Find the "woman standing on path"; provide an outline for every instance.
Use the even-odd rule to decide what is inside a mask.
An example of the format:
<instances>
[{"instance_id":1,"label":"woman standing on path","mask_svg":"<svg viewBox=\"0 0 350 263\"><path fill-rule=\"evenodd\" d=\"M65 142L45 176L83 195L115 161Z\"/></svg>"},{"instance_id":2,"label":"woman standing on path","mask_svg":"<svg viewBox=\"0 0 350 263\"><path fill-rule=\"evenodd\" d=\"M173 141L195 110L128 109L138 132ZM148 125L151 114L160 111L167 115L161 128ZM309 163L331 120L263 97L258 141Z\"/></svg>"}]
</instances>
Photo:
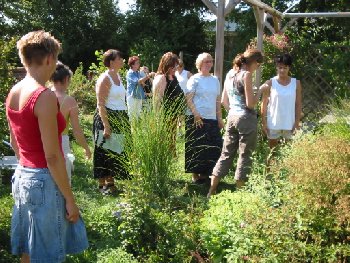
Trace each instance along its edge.
<instances>
[{"instance_id":1,"label":"woman standing on path","mask_svg":"<svg viewBox=\"0 0 350 263\"><path fill-rule=\"evenodd\" d=\"M201 53L196 60L196 66L199 71L188 80L186 91L186 99L188 108L186 113L185 156L185 173L192 173L192 183L203 183L210 175L215 164L219 157L222 146L222 140L220 130L225 126L222 119L221 102L220 104L221 93L219 80L210 74L213 64L213 59L211 55L207 53Z\"/></svg>"},{"instance_id":2,"label":"woman standing on path","mask_svg":"<svg viewBox=\"0 0 350 263\"><path fill-rule=\"evenodd\" d=\"M117 50L111 49L103 53L103 63L109 69L102 73L99 77L96 84L97 110L94 116L93 126L95 145L93 160L94 170L94 178L98 179L100 192L104 194L113 194L117 191L114 182L114 177L121 179L127 179L129 175L127 167L127 158L123 146L123 142L125 138L124 133L129 125L126 102L125 104L126 92L120 77L119 71L123 66L124 62L121 52ZM115 142L112 146L110 142Z\"/></svg>"},{"instance_id":3,"label":"woman standing on path","mask_svg":"<svg viewBox=\"0 0 350 263\"><path fill-rule=\"evenodd\" d=\"M222 104L229 113L224 136L224 143L220 157L213 170L211 181L211 186L207 197L215 194L220 178L226 176L232 165L233 159L238 149L239 155L235 174L236 184L238 188L243 186L248 179L247 177L251 170L252 161L251 156L256 147L257 133L257 114L254 108L258 101L264 89L259 89L255 96L253 90L252 75L263 61L263 55L258 49L248 49L242 54L237 55L233 63L233 68L227 73L222 98Z\"/></svg>"},{"instance_id":4,"label":"woman standing on path","mask_svg":"<svg viewBox=\"0 0 350 263\"><path fill-rule=\"evenodd\" d=\"M60 105L60 110L64 117L66 121L66 127L62 134L62 147L65 159L67 173L70 181L71 181L71 175L73 168L72 151L71 153L69 138L68 134L69 126L69 122L71 123L73 130L73 134L77 141L79 145L83 147L85 151L86 158L91 159L91 152L79 123L79 112L78 105L75 99L67 94L66 92L69 86L72 74L70 68L59 61L56 66L56 70L51 77L51 81L53 82L53 86L51 89L55 93Z\"/></svg>"},{"instance_id":5,"label":"woman standing on path","mask_svg":"<svg viewBox=\"0 0 350 263\"><path fill-rule=\"evenodd\" d=\"M11 89L6 101L6 110L10 131L11 144L19 160L19 164L12 178L12 191L15 202L13 209L11 225L11 236L12 254L21 255L21 262L64 262L66 254L82 252L88 245L85 227L80 217L77 205L69 183L61 147L61 134L66 124L63 116L59 110L57 98L51 90L44 86L50 78L56 67L57 57L61 47L60 43L46 31L35 31L25 35L16 43L22 63L26 69L26 77Z\"/></svg>"}]
</instances>

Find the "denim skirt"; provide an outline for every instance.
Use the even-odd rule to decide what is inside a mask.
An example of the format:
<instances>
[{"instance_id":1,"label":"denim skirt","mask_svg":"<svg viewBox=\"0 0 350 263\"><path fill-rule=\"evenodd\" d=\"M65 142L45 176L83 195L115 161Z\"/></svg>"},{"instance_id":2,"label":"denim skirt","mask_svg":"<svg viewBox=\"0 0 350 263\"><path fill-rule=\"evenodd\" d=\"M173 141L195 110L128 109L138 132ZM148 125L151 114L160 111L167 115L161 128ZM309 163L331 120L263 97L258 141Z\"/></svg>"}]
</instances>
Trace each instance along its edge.
<instances>
[{"instance_id":1,"label":"denim skirt","mask_svg":"<svg viewBox=\"0 0 350 263\"><path fill-rule=\"evenodd\" d=\"M12 192L15 202L13 209L11 225L11 239L12 253L19 256L23 253L29 254L31 263L56 263L64 261L66 254L78 253L84 250L88 247L88 243L85 226L81 218L74 224L69 222L66 218L65 200L58 188L47 168L29 168L18 165L18 166L12 178Z\"/></svg>"}]
</instances>

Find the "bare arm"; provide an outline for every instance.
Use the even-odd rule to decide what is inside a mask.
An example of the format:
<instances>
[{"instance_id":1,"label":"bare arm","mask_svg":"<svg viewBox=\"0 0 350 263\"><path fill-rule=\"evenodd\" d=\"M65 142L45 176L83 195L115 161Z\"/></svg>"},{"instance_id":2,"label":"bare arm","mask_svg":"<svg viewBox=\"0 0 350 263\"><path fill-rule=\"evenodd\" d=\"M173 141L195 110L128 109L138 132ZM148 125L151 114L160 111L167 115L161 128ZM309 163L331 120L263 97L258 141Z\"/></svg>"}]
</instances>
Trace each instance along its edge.
<instances>
[{"instance_id":1,"label":"bare arm","mask_svg":"<svg viewBox=\"0 0 350 263\"><path fill-rule=\"evenodd\" d=\"M194 93L192 92L186 94L186 102L188 107L192 113L194 117L194 121L196 126L200 128L201 128L203 124L202 119L202 117L196 109L196 108L193 102Z\"/></svg>"},{"instance_id":2,"label":"bare arm","mask_svg":"<svg viewBox=\"0 0 350 263\"><path fill-rule=\"evenodd\" d=\"M246 104L249 109L253 109L259 100L260 97L264 89L260 88L257 93L257 94L254 95L253 89L252 78L252 74L249 72L247 72L244 76L245 94L246 100Z\"/></svg>"},{"instance_id":3,"label":"bare arm","mask_svg":"<svg viewBox=\"0 0 350 263\"><path fill-rule=\"evenodd\" d=\"M109 138L111 134L111 129L110 124L108 120L107 111L105 105L107 97L108 97L111 85L110 81L109 81L108 77L104 77L104 78L98 81L96 88L97 101L97 105L100 117L104 126L104 137Z\"/></svg>"},{"instance_id":4,"label":"bare arm","mask_svg":"<svg viewBox=\"0 0 350 263\"><path fill-rule=\"evenodd\" d=\"M157 75L153 82L153 90L154 96L153 96L155 104L156 107L160 107L160 103L162 100L164 96L164 93L166 85L166 79L164 75Z\"/></svg>"},{"instance_id":5,"label":"bare arm","mask_svg":"<svg viewBox=\"0 0 350 263\"><path fill-rule=\"evenodd\" d=\"M220 129L224 128L224 123L222 119L222 115L221 102L221 95L218 95L216 101L216 115L218 123L218 125Z\"/></svg>"},{"instance_id":6,"label":"bare arm","mask_svg":"<svg viewBox=\"0 0 350 263\"><path fill-rule=\"evenodd\" d=\"M91 158L91 152L86 140L82 129L79 123L79 115L78 106L76 100L72 97L70 97L71 103L70 103L72 107L71 107L69 111L70 121L73 130L73 134L78 144L84 148L86 157L89 159Z\"/></svg>"},{"instance_id":7,"label":"bare arm","mask_svg":"<svg viewBox=\"0 0 350 263\"><path fill-rule=\"evenodd\" d=\"M224 87L222 95L221 102L222 106L227 110L225 111L229 111L229 99L227 93L226 84L226 80L225 82Z\"/></svg>"},{"instance_id":8,"label":"bare arm","mask_svg":"<svg viewBox=\"0 0 350 263\"><path fill-rule=\"evenodd\" d=\"M267 108L269 101L270 92L271 84L271 80L267 80L264 85L266 85L269 87L263 93L263 97L261 107L261 111L262 121L263 131L266 135L267 133Z\"/></svg>"},{"instance_id":9,"label":"bare arm","mask_svg":"<svg viewBox=\"0 0 350 263\"><path fill-rule=\"evenodd\" d=\"M300 127L300 123L302 111L302 89L300 80L297 80L296 98L295 109L295 115L296 113L295 119L295 123L293 129L293 130L301 128Z\"/></svg>"},{"instance_id":10,"label":"bare arm","mask_svg":"<svg viewBox=\"0 0 350 263\"><path fill-rule=\"evenodd\" d=\"M57 116L58 110L57 103L57 99L54 93L48 90L40 95L34 108L34 113L37 117L45 156L50 173L52 177L66 201L67 219L73 222L77 221L79 217L79 210L75 203L74 197L70 186L65 166L63 155L60 149L58 138Z\"/></svg>"}]
</instances>

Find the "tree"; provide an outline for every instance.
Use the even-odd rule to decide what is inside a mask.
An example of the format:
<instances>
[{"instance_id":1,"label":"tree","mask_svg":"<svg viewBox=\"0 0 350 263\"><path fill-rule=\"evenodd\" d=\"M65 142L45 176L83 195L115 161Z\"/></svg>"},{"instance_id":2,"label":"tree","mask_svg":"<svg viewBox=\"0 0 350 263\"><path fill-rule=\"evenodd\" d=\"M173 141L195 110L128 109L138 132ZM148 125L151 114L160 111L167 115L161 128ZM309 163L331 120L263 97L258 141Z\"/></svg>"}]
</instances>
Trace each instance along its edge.
<instances>
[{"instance_id":1,"label":"tree","mask_svg":"<svg viewBox=\"0 0 350 263\"><path fill-rule=\"evenodd\" d=\"M65 63L74 68L82 61L85 67L95 60L94 51L99 49L116 48L126 51L127 49L125 38L121 33L123 32L124 18L117 7L118 0L61 0L57 1L43 0L15 0L11 1L1 1L0 21L1 37L16 36L20 36L30 31L42 29L50 32L63 43L63 52L60 58Z\"/></svg>"},{"instance_id":2,"label":"tree","mask_svg":"<svg viewBox=\"0 0 350 263\"><path fill-rule=\"evenodd\" d=\"M156 71L161 55L168 51L171 51L178 54L182 50L184 53L185 64L190 67L194 67L194 61L198 53L206 51L206 35L204 29L205 23L199 19L199 13L204 11L204 5L198 1L163 1L159 0L155 1L148 1L138 0L132 11L128 12L126 18L125 32L130 42L130 55L141 54L142 61L150 66L153 65Z\"/></svg>"}]
</instances>

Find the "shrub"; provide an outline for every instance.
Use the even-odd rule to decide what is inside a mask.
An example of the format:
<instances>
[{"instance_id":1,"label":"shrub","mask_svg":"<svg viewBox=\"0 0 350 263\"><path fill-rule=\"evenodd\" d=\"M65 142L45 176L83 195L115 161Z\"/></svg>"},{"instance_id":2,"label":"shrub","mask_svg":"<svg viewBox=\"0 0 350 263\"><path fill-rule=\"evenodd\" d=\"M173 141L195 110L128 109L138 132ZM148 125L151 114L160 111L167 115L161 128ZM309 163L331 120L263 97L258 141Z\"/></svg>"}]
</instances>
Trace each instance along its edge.
<instances>
[{"instance_id":1,"label":"shrub","mask_svg":"<svg viewBox=\"0 0 350 263\"><path fill-rule=\"evenodd\" d=\"M111 249L112 248L101 251L97 255L97 263L116 263L114 262L123 263L137 263L138 261L131 255L126 252L121 248Z\"/></svg>"},{"instance_id":2,"label":"shrub","mask_svg":"<svg viewBox=\"0 0 350 263\"><path fill-rule=\"evenodd\" d=\"M94 111L96 107L95 82L94 80L88 80L86 76L85 75L84 76L82 63L80 63L78 67L75 71L71 79L71 82L69 88L69 94L77 100L79 107L82 111L82 112L86 114L90 114Z\"/></svg>"},{"instance_id":3,"label":"shrub","mask_svg":"<svg viewBox=\"0 0 350 263\"><path fill-rule=\"evenodd\" d=\"M0 47L1 51L0 56L0 152L4 152L6 150L1 142L5 139L8 140L8 136L9 132L6 118L5 105L4 103L8 93L12 85L14 84L15 80L13 76L12 71L14 68L14 58L13 54L15 49L16 39L13 38L8 41L4 39L0 39Z\"/></svg>"},{"instance_id":4,"label":"shrub","mask_svg":"<svg viewBox=\"0 0 350 263\"><path fill-rule=\"evenodd\" d=\"M204 216L201 221L200 224L201 237L203 241L203 247L207 249L212 257L214 262L224 262L229 250L236 255L236 260L242 259L246 256L251 254L254 248L249 236L249 232L251 232L252 224L257 217L267 208L263 201L256 195L244 192L238 192L232 193L228 191L224 191L218 195L211 197L208 210L204 212ZM237 251L233 252L234 248Z\"/></svg>"},{"instance_id":5,"label":"shrub","mask_svg":"<svg viewBox=\"0 0 350 263\"><path fill-rule=\"evenodd\" d=\"M322 133L314 138L306 138L295 144L289 156L283 163L283 167L290 172L289 179L293 186L288 196L289 200L296 200L298 204L291 202L295 207L297 205L303 208L300 218L302 223L302 229L298 233L298 238L308 241L308 251L313 259L322 261L331 256L339 260L350 256L349 244L350 234L350 152L349 141L341 138L332 137L326 134Z\"/></svg>"},{"instance_id":6,"label":"shrub","mask_svg":"<svg viewBox=\"0 0 350 263\"><path fill-rule=\"evenodd\" d=\"M121 222L118 228L123 248L130 253L132 253L140 262L190 262L189 251L194 250L194 246L191 240L191 236L192 232L190 222L190 218L182 211L175 211L165 204L159 205L154 202L150 202L137 194L133 193L128 193L121 204L119 204L117 213Z\"/></svg>"}]
</instances>

